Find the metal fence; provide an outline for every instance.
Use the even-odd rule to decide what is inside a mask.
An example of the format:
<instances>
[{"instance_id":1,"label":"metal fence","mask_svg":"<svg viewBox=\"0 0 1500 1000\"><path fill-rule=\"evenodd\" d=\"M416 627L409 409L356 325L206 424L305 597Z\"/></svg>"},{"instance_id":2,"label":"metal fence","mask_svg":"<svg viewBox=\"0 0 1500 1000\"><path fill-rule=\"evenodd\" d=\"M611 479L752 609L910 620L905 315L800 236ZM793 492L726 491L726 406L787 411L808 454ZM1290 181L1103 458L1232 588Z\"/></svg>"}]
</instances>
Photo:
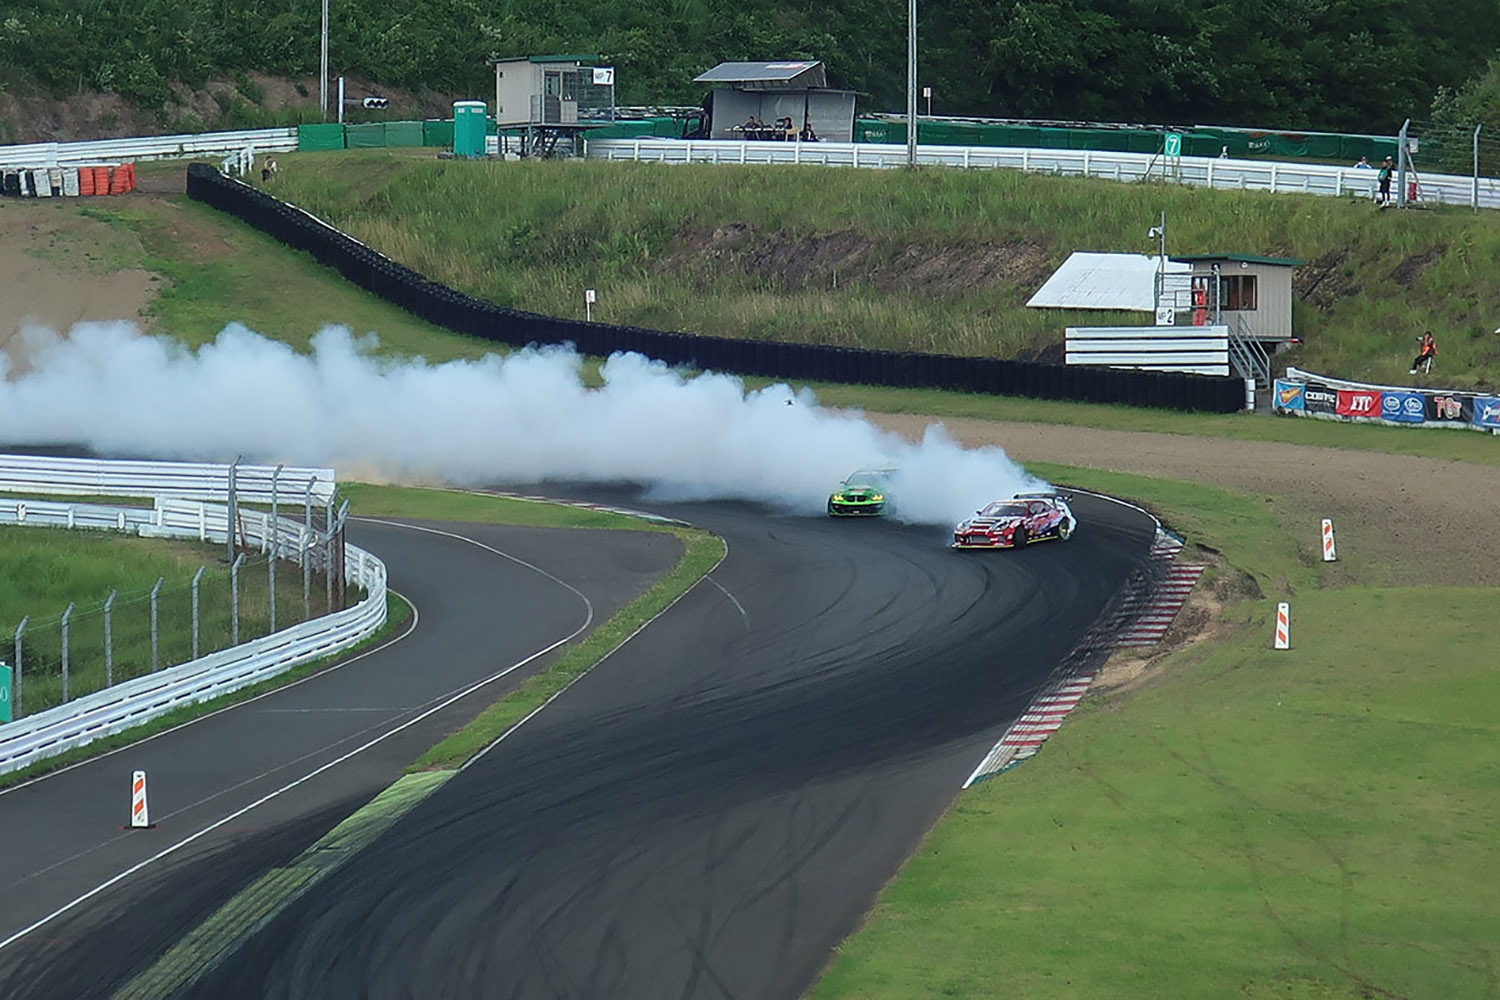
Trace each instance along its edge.
<instances>
[{"instance_id":1,"label":"metal fence","mask_svg":"<svg viewBox=\"0 0 1500 1000\"><path fill-rule=\"evenodd\" d=\"M336 512L331 503L316 510L308 502L301 523L253 510L240 511L234 559L205 561L190 578L160 579L148 590L113 592L103 599L42 614L16 614L0 623L0 659L8 658L13 668L12 715L16 718L45 711L129 680L189 661L343 609L347 594L340 578L342 530L348 507ZM229 515L216 516L209 505L164 498L152 508L130 508L27 500L0 502L0 525L124 531L145 536L194 537L205 543L223 536Z\"/></svg>"},{"instance_id":2,"label":"metal fence","mask_svg":"<svg viewBox=\"0 0 1500 1000\"><path fill-rule=\"evenodd\" d=\"M309 535L308 524L255 511L232 513L228 507L191 501L165 500L150 511L151 523L137 528L142 534L227 542L231 523L242 549L238 578L248 588L258 566L266 573L266 593L286 594L280 579L272 590L269 567L290 565L320 573L326 614L285 626L280 615L303 617L296 600L278 599L275 630L257 639L241 634L238 643L169 668L169 644L192 641L191 583L177 592L187 596L189 610L173 619L175 638L168 637L168 590L155 588L157 597L116 598L110 609L108 642L102 606L93 622L100 634L93 642L99 660L110 646L121 654L109 667L124 672L126 638L116 628L132 634L136 661L146 661L152 646L164 665L158 670L124 680L118 674L89 694L70 689L67 702L38 711L35 700L61 688L61 669L54 679L34 641L37 635L30 622L21 631L23 643L14 692L27 716L0 727L0 774L151 720L175 709L210 699L276 675L299 664L344 649L377 631L386 618L386 569L379 559L342 541L347 503L321 529ZM117 522L122 509L88 510L89 505L74 505L73 524ZM199 578L199 642L209 642L208 580ZM70 685L74 680L80 622L70 616L68 627ZM240 591L240 628L252 629L253 599ZM347 586L364 591L363 599L345 608ZM314 603L316 590L304 584L290 590ZM47 506L32 500L24 525L44 523L30 514ZM127 604L134 604L135 625L123 625ZM235 579L228 576L229 599L218 602L233 607ZM64 627L57 621L59 661ZM269 629L270 596L262 602Z\"/></svg>"},{"instance_id":3,"label":"metal fence","mask_svg":"<svg viewBox=\"0 0 1500 1000\"><path fill-rule=\"evenodd\" d=\"M1271 161L1192 157L1168 158L1161 155L1085 150L939 146L918 146L917 163L979 169L1012 169L1062 176L1083 176L1125 181L1153 180L1219 189L1250 190L1330 196L1373 197L1377 172L1361 168ZM587 140L585 155L599 159L670 163L801 164L889 169L907 166L905 146L852 143L739 142L719 140L692 141L644 138ZM1418 203L1500 208L1500 180L1433 173L1419 175Z\"/></svg>"}]
</instances>

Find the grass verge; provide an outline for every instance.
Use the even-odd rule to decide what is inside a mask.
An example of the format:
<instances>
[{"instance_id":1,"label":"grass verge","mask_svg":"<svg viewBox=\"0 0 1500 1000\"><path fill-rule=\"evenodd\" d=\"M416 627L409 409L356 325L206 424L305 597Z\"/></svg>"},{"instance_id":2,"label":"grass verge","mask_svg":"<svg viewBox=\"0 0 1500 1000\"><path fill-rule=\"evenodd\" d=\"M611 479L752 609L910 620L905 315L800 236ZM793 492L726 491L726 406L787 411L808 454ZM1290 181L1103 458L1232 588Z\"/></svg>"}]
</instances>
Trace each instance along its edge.
<instances>
[{"instance_id":1,"label":"grass verge","mask_svg":"<svg viewBox=\"0 0 1500 1000\"><path fill-rule=\"evenodd\" d=\"M1228 605L1215 624L1219 639L1166 654L1135 687L1089 697L1032 762L965 792L881 897L863 930L843 944L811 996L816 1000L934 997L1247 997L1254 998L1483 997L1492 993L1500 930L1491 890L1500 868L1487 827L1500 804L1500 731L1489 708L1500 698L1500 674L1492 669L1494 591L1467 589L1318 588L1319 567L1302 566L1269 510L1256 500L1182 483L1125 482L1135 478L1052 468L1047 474L1093 488L1127 488L1176 526L1263 581L1297 581L1290 652L1269 649L1275 597ZM1415 608L1441 608L1440 616L1413 614Z\"/></svg>"},{"instance_id":2,"label":"grass verge","mask_svg":"<svg viewBox=\"0 0 1500 1000\"><path fill-rule=\"evenodd\" d=\"M491 705L466 726L445 738L409 766L408 772L455 768L503 735L603 660L647 623L665 610L720 562L726 552L720 538L697 529L669 527L664 529L679 537L685 549L676 566L646 592L567 649L542 671L529 677L517 689Z\"/></svg>"}]
</instances>

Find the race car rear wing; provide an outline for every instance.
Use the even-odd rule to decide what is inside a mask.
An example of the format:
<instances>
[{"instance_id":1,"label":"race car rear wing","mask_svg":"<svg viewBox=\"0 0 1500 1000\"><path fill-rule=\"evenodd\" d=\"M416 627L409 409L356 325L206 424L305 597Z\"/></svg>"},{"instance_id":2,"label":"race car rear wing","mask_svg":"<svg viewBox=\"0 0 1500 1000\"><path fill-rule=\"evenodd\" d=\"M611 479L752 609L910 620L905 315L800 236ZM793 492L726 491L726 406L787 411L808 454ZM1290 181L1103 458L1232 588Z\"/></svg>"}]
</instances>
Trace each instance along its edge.
<instances>
[{"instance_id":1,"label":"race car rear wing","mask_svg":"<svg viewBox=\"0 0 1500 1000\"><path fill-rule=\"evenodd\" d=\"M1048 492L1029 492L1017 493L1013 495L1013 499L1059 499L1065 502L1071 502L1074 497L1070 494L1064 493L1060 491L1052 491Z\"/></svg>"}]
</instances>

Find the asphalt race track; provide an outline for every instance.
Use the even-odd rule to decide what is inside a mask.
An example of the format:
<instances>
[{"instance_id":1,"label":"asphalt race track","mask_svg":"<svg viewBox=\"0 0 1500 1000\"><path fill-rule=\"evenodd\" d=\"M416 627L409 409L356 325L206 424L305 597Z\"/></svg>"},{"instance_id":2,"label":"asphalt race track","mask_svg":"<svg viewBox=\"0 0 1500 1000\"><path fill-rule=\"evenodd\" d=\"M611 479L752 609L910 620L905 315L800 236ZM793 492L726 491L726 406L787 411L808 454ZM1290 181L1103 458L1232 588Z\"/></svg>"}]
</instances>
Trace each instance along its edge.
<instances>
[{"instance_id":1,"label":"asphalt race track","mask_svg":"<svg viewBox=\"0 0 1500 1000\"><path fill-rule=\"evenodd\" d=\"M720 998L793 1000L812 983L825 961L955 795L969 772L1082 634L1148 549L1154 528L1143 514L1109 502L1080 496L1078 535L1015 552L954 553L943 529L779 516L737 504L650 506L719 532L729 543L729 557L709 579L548 708L424 802L311 893L276 917L190 995L202 998Z\"/></svg>"},{"instance_id":2,"label":"asphalt race track","mask_svg":"<svg viewBox=\"0 0 1500 1000\"><path fill-rule=\"evenodd\" d=\"M412 634L355 662L105 757L0 793L0 943L141 862L202 830L209 832L0 949L0 997L55 1000L107 996L260 873L291 858L400 775L405 765L541 664L539 659L434 712L458 693L558 642L588 622L606 618L675 564L682 548L675 538L660 533L443 525L499 552L450 536L355 520L349 539L386 560L392 588L410 598L420 615ZM121 831L128 814L130 771L148 770L154 830ZM335 766L327 766L387 733L391 735ZM247 806L285 787L286 791L245 812Z\"/></svg>"}]
</instances>

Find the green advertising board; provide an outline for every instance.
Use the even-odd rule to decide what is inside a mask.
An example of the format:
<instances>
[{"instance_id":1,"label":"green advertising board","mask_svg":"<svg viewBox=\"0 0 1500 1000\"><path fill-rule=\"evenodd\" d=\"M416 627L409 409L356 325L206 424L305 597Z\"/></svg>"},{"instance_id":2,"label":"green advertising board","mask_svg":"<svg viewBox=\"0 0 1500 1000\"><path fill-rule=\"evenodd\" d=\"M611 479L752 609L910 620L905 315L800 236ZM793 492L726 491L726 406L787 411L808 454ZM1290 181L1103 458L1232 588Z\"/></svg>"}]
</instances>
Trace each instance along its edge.
<instances>
[{"instance_id":1,"label":"green advertising board","mask_svg":"<svg viewBox=\"0 0 1500 1000\"><path fill-rule=\"evenodd\" d=\"M0 663L0 723L6 723L12 721L12 668Z\"/></svg>"}]
</instances>

